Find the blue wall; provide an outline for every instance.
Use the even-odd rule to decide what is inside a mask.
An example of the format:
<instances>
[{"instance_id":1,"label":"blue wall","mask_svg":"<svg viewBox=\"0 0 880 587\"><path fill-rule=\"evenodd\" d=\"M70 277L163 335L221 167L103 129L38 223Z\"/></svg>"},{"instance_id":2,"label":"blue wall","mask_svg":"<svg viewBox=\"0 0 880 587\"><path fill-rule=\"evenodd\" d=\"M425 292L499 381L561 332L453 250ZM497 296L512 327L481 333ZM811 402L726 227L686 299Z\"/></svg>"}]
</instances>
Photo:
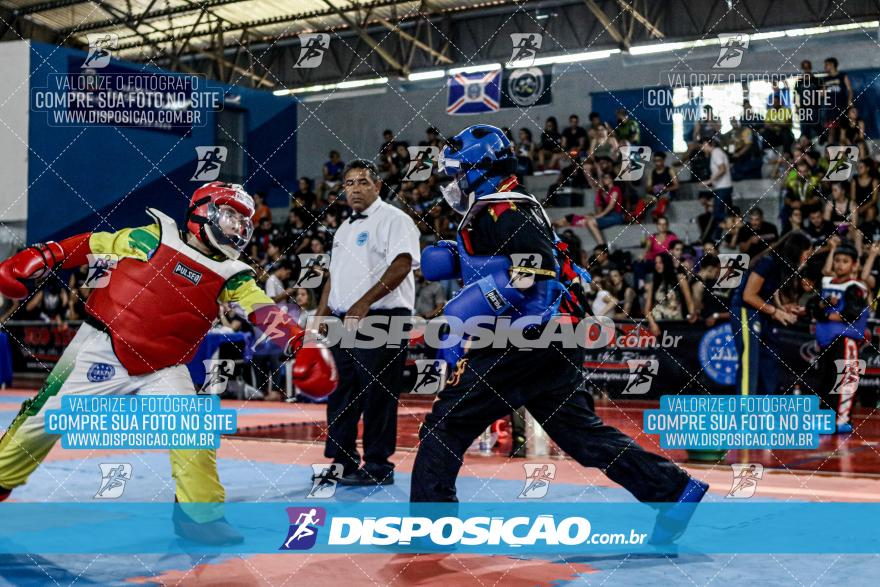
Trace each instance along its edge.
<instances>
[{"instance_id":1,"label":"blue wall","mask_svg":"<svg viewBox=\"0 0 880 587\"><path fill-rule=\"evenodd\" d=\"M148 206L160 209L181 221L191 193L198 183L190 181L196 161L195 145L215 145L214 113L208 112L205 126L195 126L184 134L150 129L93 126L69 127L50 126L48 114L31 109L29 123L28 207L27 236L29 242L60 238L79 232L117 229L149 223L144 210ZM230 94L241 98L236 106L246 112L247 140L245 158L245 187L250 191L267 191L271 206L285 206L288 191L296 190L296 104L291 98L277 97L268 92L211 82L212 87L224 88ZM31 52L31 88L48 84L49 75L67 73L71 58L83 60L84 52L33 42ZM119 62L125 66L158 73L163 71L138 64Z\"/></svg>"}]
</instances>

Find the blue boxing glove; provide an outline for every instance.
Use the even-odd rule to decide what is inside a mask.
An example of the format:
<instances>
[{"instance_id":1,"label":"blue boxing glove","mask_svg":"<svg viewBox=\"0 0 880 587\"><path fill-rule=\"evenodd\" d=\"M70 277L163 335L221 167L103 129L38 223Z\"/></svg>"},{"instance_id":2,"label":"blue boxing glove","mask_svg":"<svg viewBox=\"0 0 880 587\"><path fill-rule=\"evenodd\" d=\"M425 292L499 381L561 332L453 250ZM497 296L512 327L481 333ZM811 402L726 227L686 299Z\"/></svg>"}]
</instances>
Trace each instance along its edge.
<instances>
[{"instance_id":1,"label":"blue boxing glove","mask_svg":"<svg viewBox=\"0 0 880 587\"><path fill-rule=\"evenodd\" d=\"M426 247L421 254L421 269L424 276L428 281L439 281L451 279L457 279L461 277L461 267L457 242L448 240L443 240L434 245Z\"/></svg>"}]
</instances>

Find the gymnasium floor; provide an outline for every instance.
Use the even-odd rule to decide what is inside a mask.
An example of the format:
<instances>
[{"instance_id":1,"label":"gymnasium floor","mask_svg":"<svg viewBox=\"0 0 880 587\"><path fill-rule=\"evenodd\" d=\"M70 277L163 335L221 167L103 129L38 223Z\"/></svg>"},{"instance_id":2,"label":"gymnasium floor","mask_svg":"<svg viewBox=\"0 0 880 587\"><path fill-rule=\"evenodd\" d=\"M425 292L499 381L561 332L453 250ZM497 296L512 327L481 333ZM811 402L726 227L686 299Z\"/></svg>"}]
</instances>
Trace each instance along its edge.
<instances>
[{"instance_id":1,"label":"gymnasium floor","mask_svg":"<svg viewBox=\"0 0 880 587\"><path fill-rule=\"evenodd\" d=\"M158 555L0 555L0 585L105 585L128 584L159 585L445 585L511 586L616 585L726 585L730 584L789 585L874 585L880 574L880 555L715 555L641 556L613 555L558 558L441 554L419 555L331 555L325 554L189 555L169 540L167 553ZM225 407L239 409L239 436L224 438L219 454L220 472L230 501L300 502L311 488L311 464L324 462L320 438L325 409L319 405L224 402ZM766 472L753 499L793 501L880 501L880 420L875 416L856 418L857 433L849 437L826 437L817 451L730 453L727 462L762 462ZM174 496L166 452L84 451L70 451L56 447L28 484L14 491L15 502L75 502L91 500L100 483L99 463L112 459L133 464L133 475L121 500L136 502L170 502ZM507 460L502 447L495 455L468 455L458 484L461 501L513 501L523 487L523 459ZM409 401L401 409L396 485L382 488L337 488L336 501L406 501L419 419L430 406L426 401ZM556 458L557 476L546 499L554 501L632 501L631 497L596 470L581 468L568 458ZM731 487L732 471L727 464L685 465L691 473L711 483L710 500L722 500ZM608 422L636 435L642 409L652 404L631 402L624 408L599 406L600 415ZM0 428L6 427L30 391L0 391ZM647 448L657 449L652 437L637 438ZM671 452L672 457L683 461L684 453Z\"/></svg>"}]
</instances>

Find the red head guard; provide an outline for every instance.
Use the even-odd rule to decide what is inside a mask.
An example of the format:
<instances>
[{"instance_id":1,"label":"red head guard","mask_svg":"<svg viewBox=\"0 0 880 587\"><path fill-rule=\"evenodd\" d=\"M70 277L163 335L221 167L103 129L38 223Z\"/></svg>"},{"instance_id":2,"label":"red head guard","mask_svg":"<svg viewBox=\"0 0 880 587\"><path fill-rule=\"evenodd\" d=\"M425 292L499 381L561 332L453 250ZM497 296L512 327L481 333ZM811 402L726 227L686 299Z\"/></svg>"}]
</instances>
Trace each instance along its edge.
<instances>
[{"instance_id":1,"label":"red head guard","mask_svg":"<svg viewBox=\"0 0 880 587\"><path fill-rule=\"evenodd\" d=\"M253 231L252 219L255 209L253 198L239 185L215 181L202 186L193 193L187 215L187 230L198 238L207 247L232 259L236 259L249 241Z\"/></svg>"}]
</instances>

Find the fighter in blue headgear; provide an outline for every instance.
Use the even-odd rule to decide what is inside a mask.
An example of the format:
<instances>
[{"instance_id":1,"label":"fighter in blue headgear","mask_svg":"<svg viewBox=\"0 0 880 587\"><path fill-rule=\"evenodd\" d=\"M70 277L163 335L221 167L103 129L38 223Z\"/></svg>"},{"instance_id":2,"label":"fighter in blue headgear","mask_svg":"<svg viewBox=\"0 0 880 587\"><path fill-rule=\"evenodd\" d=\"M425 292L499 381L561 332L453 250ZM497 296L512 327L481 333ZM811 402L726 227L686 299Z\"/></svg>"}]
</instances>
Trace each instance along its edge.
<instances>
[{"instance_id":1,"label":"fighter in blue headgear","mask_svg":"<svg viewBox=\"0 0 880 587\"><path fill-rule=\"evenodd\" d=\"M702 498L709 486L692 478L668 459L641 449L631 438L604 423L594 414L590 397L584 389L584 348L555 341L545 348L521 349L509 343L500 347L460 349L445 358L456 370L438 396L420 431L421 441L412 474L412 501L456 501L455 482L464 454L474 439L496 420L524 405L555 442L582 465L597 467L644 502L675 502L660 512L653 537L656 542L671 542L682 532L693 510L691 506ZM440 168L453 179L442 191L447 202L464 217L458 229L456 241L442 241L422 251L421 266L426 280L462 279L464 286L446 305L443 314L465 322L472 317L531 317L530 323L539 325L555 318L576 323L587 317L583 286L591 280L587 272L576 265L555 232L540 203L519 187L511 144L499 128L483 124L471 126L450 139L440 158Z\"/></svg>"}]
</instances>

